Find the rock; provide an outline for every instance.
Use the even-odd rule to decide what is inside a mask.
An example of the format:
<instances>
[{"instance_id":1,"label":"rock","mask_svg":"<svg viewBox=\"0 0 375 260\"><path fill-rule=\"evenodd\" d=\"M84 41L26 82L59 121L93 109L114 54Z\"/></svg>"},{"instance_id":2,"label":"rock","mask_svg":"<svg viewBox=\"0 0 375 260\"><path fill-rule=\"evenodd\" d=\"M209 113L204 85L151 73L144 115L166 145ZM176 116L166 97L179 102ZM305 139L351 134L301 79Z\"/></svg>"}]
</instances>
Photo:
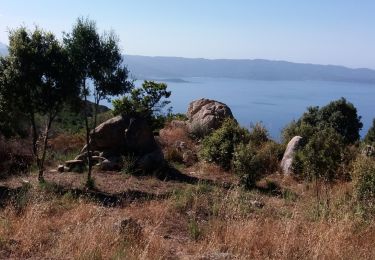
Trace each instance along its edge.
<instances>
[{"instance_id":1,"label":"rock","mask_svg":"<svg viewBox=\"0 0 375 260\"><path fill-rule=\"evenodd\" d=\"M96 152L92 152L92 159L93 163L99 166L103 170L113 171L114 170L121 170L123 166L122 156L126 156L131 155L138 159L137 164L143 169L153 169L158 167L164 162L164 158L159 146L155 139L151 128L150 128L146 119L133 117L117 116L106 121L95 128L95 130L90 133L90 150L94 150ZM69 162L69 164L82 162L87 165L87 147L85 146L75 160Z\"/></svg>"},{"instance_id":2,"label":"rock","mask_svg":"<svg viewBox=\"0 0 375 260\"><path fill-rule=\"evenodd\" d=\"M173 120L170 122L170 126L174 128L185 128L187 127L187 123L186 121L178 120Z\"/></svg>"},{"instance_id":3,"label":"rock","mask_svg":"<svg viewBox=\"0 0 375 260\"><path fill-rule=\"evenodd\" d=\"M186 166L191 166L198 161L198 157L194 152L190 150L185 150L187 151L184 151L182 156L183 162Z\"/></svg>"},{"instance_id":4,"label":"rock","mask_svg":"<svg viewBox=\"0 0 375 260\"><path fill-rule=\"evenodd\" d=\"M101 124L90 134L90 141L91 149L101 151L106 151L115 154L122 154L125 152L129 152L137 154L143 154L148 153L156 149L157 145L154 138L153 133L146 120L139 118L132 118L121 116L117 116L110 119Z\"/></svg>"},{"instance_id":5,"label":"rock","mask_svg":"<svg viewBox=\"0 0 375 260\"><path fill-rule=\"evenodd\" d=\"M58 165L57 170L57 172L61 173L66 172L70 171L69 170L69 167L62 165Z\"/></svg>"},{"instance_id":6,"label":"rock","mask_svg":"<svg viewBox=\"0 0 375 260\"><path fill-rule=\"evenodd\" d=\"M208 133L220 127L225 118L233 118L233 115L229 107L225 104L214 100L204 99L200 99L190 103L187 114L189 127L188 127L190 132L198 131L196 130L199 129Z\"/></svg>"},{"instance_id":7,"label":"rock","mask_svg":"<svg viewBox=\"0 0 375 260\"><path fill-rule=\"evenodd\" d=\"M100 163L104 161L104 160L108 160L104 157L102 156L92 156L92 161L95 163Z\"/></svg>"},{"instance_id":8,"label":"rock","mask_svg":"<svg viewBox=\"0 0 375 260\"><path fill-rule=\"evenodd\" d=\"M367 145L363 148L362 153L362 154L368 157L375 157L375 147L370 145Z\"/></svg>"},{"instance_id":9,"label":"rock","mask_svg":"<svg viewBox=\"0 0 375 260\"><path fill-rule=\"evenodd\" d=\"M265 204L263 204L265 203L257 200L253 200L249 202L251 203L250 204L255 207L259 208L263 208Z\"/></svg>"},{"instance_id":10,"label":"rock","mask_svg":"<svg viewBox=\"0 0 375 260\"><path fill-rule=\"evenodd\" d=\"M106 171L116 171L121 170L123 165L123 161L122 161L121 157L111 157L113 158L105 159L100 163L100 169Z\"/></svg>"},{"instance_id":11,"label":"rock","mask_svg":"<svg viewBox=\"0 0 375 260\"><path fill-rule=\"evenodd\" d=\"M159 167L163 165L164 161L164 157L163 153L161 149L157 149L150 153L144 155L139 158L136 163L137 167L145 171L157 169Z\"/></svg>"},{"instance_id":12,"label":"rock","mask_svg":"<svg viewBox=\"0 0 375 260\"><path fill-rule=\"evenodd\" d=\"M85 151L82 152L73 159L75 160L82 160L86 162L87 162L87 155L86 146L83 147L85 148L81 149ZM100 152L98 151L94 151L92 152L91 153L93 159L96 156L100 156Z\"/></svg>"},{"instance_id":13,"label":"rock","mask_svg":"<svg viewBox=\"0 0 375 260\"><path fill-rule=\"evenodd\" d=\"M85 167L85 162L82 160L69 160L65 162L66 167L70 170L68 171L79 172L83 172L83 171Z\"/></svg>"},{"instance_id":14,"label":"rock","mask_svg":"<svg viewBox=\"0 0 375 260\"><path fill-rule=\"evenodd\" d=\"M299 149L302 138L301 136L294 136L288 144L285 152L282 159L281 164L281 168L283 173L286 174L291 174L292 172L292 166L294 158L294 156L297 150Z\"/></svg>"},{"instance_id":15,"label":"rock","mask_svg":"<svg viewBox=\"0 0 375 260\"><path fill-rule=\"evenodd\" d=\"M58 165L57 170L58 172L63 173L65 169L64 170L64 165Z\"/></svg>"}]
</instances>

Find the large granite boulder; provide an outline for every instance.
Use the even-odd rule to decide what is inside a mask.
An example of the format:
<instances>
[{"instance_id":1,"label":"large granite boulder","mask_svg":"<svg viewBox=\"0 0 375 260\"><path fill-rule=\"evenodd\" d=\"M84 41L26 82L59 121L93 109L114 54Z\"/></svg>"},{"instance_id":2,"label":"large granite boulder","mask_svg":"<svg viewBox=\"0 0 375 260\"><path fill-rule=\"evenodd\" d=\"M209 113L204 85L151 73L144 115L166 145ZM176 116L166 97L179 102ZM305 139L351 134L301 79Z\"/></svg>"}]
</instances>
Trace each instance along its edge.
<instances>
[{"instance_id":1,"label":"large granite boulder","mask_svg":"<svg viewBox=\"0 0 375 260\"><path fill-rule=\"evenodd\" d=\"M122 167L122 163L121 156L130 155L138 158L137 163L138 167L142 169L149 169L156 168L164 163L164 158L160 148L155 139L152 130L146 120L142 118L119 116L117 116L104 122L95 128L95 130L90 133L90 149L92 151L92 160L95 165L96 162L102 170L120 170ZM86 146L82 149L81 154L77 155L76 159L79 159L81 163L87 163L87 148Z\"/></svg>"},{"instance_id":2,"label":"large granite boulder","mask_svg":"<svg viewBox=\"0 0 375 260\"><path fill-rule=\"evenodd\" d=\"M95 128L96 129L90 133L90 142L91 150L100 151L111 152L115 154L120 154L126 152L130 152L136 154L145 154L153 151L158 147L153 135L153 133L146 120L141 118L134 118L121 116L117 116L104 122Z\"/></svg>"},{"instance_id":3,"label":"large granite boulder","mask_svg":"<svg viewBox=\"0 0 375 260\"><path fill-rule=\"evenodd\" d=\"M298 150L300 148L302 137L300 136L294 136L288 144L285 152L282 159L281 164L281 168L283 173L286 174L292 174L293 172L292 166L295 154Z\"/></svg>"},{"instance_id":4,"label":"large granite boulder","mask_svg":"<svg viewBox=\"0 0 375 260\"><path fill-rule=\"evenodd\" d=\"M208 132L210 132L220 127L225 118L233 118L233 115L229 107L225 104L221 102L213 100L207 99L200 99L194 101L190 103L187 114L189 127L189 130L192 131L197 128L204 129Z\"/></svg>"}]
</instances>

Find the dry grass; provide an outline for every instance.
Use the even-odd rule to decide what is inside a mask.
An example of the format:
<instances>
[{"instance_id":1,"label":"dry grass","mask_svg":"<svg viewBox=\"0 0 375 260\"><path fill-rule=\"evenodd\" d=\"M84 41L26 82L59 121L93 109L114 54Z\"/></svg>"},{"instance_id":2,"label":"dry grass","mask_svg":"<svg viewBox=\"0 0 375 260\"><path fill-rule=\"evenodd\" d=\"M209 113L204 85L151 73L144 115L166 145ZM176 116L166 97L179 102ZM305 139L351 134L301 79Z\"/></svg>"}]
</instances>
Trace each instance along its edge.
<instances>
[{"instance_id":1,"label":"dry grass","mask_svg":"<svg viewBox=\"0 0 375 260\"><path fill-rule=\"evenodd\" d=\"M365 220L355 214L350 199L345 199L351 188L349 184L337 184L330 192L331 209L327 214L313 215L316 204L313 187L296 188L298 198L292 201L282 196L274 196L257 191L245 192L239 188L225 189L201 182L196 185L188 185L177 189L171 197L164 200L138 202L122 207L110 208L84 199L74 198L69 194L57 197L37 188L32 189L28 202L21 211L10 205L0 211L0 258L101 259L280 259L375 259L375 254L375 224L373 220ZM141 233L121 232L121 221L129 217L133 219L141 226ZM255 205L254 201L262 202L261 206Z\"/></svg>"}]
</instances>

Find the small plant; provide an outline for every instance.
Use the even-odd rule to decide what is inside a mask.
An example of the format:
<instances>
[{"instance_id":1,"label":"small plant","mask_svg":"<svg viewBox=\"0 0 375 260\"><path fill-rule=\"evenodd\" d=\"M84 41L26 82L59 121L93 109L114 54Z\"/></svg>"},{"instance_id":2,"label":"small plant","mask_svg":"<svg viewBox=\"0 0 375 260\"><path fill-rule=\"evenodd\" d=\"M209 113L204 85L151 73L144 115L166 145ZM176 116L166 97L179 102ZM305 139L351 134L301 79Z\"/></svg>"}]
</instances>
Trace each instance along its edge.
<instances>
[{"instance_id":1,"label":"small plant","mask_svg":"<svg viewBox=\"0 0 375 260\"><path fill-rule=\"evenodd\" d=\"M375 213L375 161L373 158L369 158L364 156L359 156L354 164L352 177L354 182L355 194L355 198L359 205L361 209L366 212L370 212Z\"/></svg>"},{"instance_id":2,"label":"small plant","mask_svg":"<svg viewBox=\"0 0 375 260\"><path fill-rule=\"evenodd\" d=\"M173 147L167 147L165 154L165 158L168 162L172 162L179 163L179 164L183 163L183 157L180 151Z\"/></svg>"},{"instance_id":3,"label":"small plant","mask_svg":"<svg viewBox=\"0 0 375 260\"><path fill-rule=\"evenodd\" d=\"M194 219L190 219L188 225L189 234L191 238L192 239L196 241L197 240L198 240L202 233L200 228L199 227L198 222Z\"/></svg>"},{"instance_id":4,"label":"small plant","mask_svg":"<svg viewBox=\"0 0 375 260\"><path fill-rule=\"evenodd\" d=\"M17 190L13 200L13 204L16 210L17 214L18 214L22 213L28 204L30 200L30 195L31 197L30 190L32 189L32 185L30 183L26 182L22 183L22 186L18 192Z\"/></svg>"},{"instance_id":5,"label":"small plant","mask_svg":"<svg viewBox=\"0 0 375 260\"><path fill-rule=\"evenodd\" d=\"M137 158L135 155L129 154L127 155L122 157L123 163L122 173L131 175L135 174L140 171L137 167Z\"/></svg>"},{"instance_id":6,"label":"small plant","mask_svg":"<svg viewBox=\"0 0 375 260\"><path fill-rule=\"evenodd\" d=\"M199 124L192 124L190 127L190 134L191 138L196 140L200 140L207 136L211 131L207 126Z\"/></svg>"},{"instance_id":7,"label":"small plant","mask_svg":"<svg viewBox=\"0 0 375 260\"><path fill-rule=\"evenodd\" d=\"M212 162L220 166L226 170L230 169L231 163L236 146L242 143L247 143L249 140L249 132L245 129L240 127L233 119L228 119L224 121L222 126L204 139L203 142L203 146L200 155L203 159L209 162Z\"/></svg>"},{"instance_id":8,"label":"small plant","mask_svg":"<svg viewBox=\"0 0 375 260\"><path fill-rule=\"evenodd\" d=\"M87 188L91 190L95 189L95 180L92 176L91 178L87 179L86 186Z\"/></svg>"},{"instance_id":9,"label":"small plant","mask_svg":"<svg viewBox=\"0 0 375 260\"><path fill-rule=\"evenodd\" d=\"M235 151L233 161L233 169L236 174L240 176L241 183L248 189L254 188L257 180L259 180L261 176L268 174L275 173L278 169L278 162L279 146L275 143L271 142L267 142L261 147L257 147L251 143L246 145L242 144L238 145Z\"/></svg>"},{"instance_id":10,"label":"small plant","mask_svg":"<svg viewBox=\"0 0 375 260\"><path fill-rule=\"evenodd\" d=\"M257 122L254 126L253 123L250 127L249 139L251 144L252 143L255 146L259 147L260 146L266 142L269 141L269 135L268 131L265 127L261 122Z\"/></svg>"}]
</instances>

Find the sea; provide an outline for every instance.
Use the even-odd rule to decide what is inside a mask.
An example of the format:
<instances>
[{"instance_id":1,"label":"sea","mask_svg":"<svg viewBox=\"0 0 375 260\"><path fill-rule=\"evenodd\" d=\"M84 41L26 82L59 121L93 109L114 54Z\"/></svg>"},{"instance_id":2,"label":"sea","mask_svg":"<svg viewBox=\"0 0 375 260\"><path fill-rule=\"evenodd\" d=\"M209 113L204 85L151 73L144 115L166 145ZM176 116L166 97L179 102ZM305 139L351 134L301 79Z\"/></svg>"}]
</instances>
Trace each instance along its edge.
<instances>
[{"instance_id":1,"label":"sea","mask_svg":"<svg viewBox=\"0 0 375 260\"><path fill-rule=\"evenodd\" d=\"M212 99L223 102L229 106L234 116L243 127L249 127L253 124L260 122L267 128L272 138L276 140L280 140L281 132L284 127L293 120L299 118L306 110L310 106L323 106L334 100L344 97L356 107L364 126L360 133L362 137L366 134L375 116L375 84L369 84L350 82L320 81L267 81L226 78L212 78L192 77L194 78L170 79L156 79L156 81L165 82L172 93L170 99L170 105L175 113L186 113L190 102L197 99L204 98ZM134 85L140 86L143 81L137 80ZM105 102L103 104L111 107L111 103Z\"/></svg>"}]
</instances>

